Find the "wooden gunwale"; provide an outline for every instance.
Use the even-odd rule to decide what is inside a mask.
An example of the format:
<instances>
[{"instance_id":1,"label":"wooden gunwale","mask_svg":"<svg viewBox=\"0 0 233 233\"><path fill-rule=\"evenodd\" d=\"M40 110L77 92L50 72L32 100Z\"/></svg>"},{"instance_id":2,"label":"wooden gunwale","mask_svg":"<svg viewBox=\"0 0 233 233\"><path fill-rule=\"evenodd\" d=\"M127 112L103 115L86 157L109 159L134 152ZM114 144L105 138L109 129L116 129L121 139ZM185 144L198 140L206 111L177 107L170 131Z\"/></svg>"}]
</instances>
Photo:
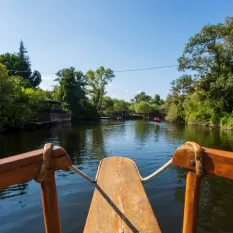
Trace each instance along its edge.
<instances>
[{"instance_id":1,"label":"wooden gunwale","mask_svg":"<svg viewBox=\"0 0 233 233\"><path fill-rule=\"evenodd\" d=\"M39 149L41 150L37 150L6 158L0 159L0 188L5 188L12 185L25 182L34 179L39 173L41 167L42 161L43 149ZM54 147L51 155L53 162L54 166L54 170L66 169L73 164L72 163L68 155L65 150L60 147Z\"/></svg>"},{"instance_id":2,"label":"wooden gunwale","mask_svg":"<svg viewBox=\"0 0 233 233\"><path fill-rule=\"evenodd\" d=\"M103 160L99 166L97 176L97 182L93 197L84 232L86 233L93 232L127 232L150 232L159 233L161 232L141 182L141 177L136 165L132 160L122 157L110 157ZM193 149L190 145L186 144L177 149L173 156L172 165L179 166L190 170L187 177L183 230L183 233L192 233L196 232L197 222L198 203L201 179L196 176L195 171L195 162ZM37 150L6 158L0 159L0 189L16 184L25 182L35 178L39 174L43 160L43 149ZM46 233L60 233L61 231L55 176L50 179L45 180L41 183L42 199ZM233 152L231 152L203 147L204 151L203 164L205 174L211 174L233 180ZM54 171L68 168L73 164L65 150L60 147L54 147L51 154ZM144 214L139 215L140 212Z\"/></svg>"},{"instance_id":3,"label":"wooden gunwale","mask_svg":"<svg viewBox=\"0 0 233 233\"><path fill-rule=\"evenodd\" d=\"M203 159L204 169L205 174L211 174L222 177L230 179L233 179L233 152L231 152L203 147L204 151L204 155ZM191 147L186 144L184 144L184 145L178 148L175 152L173 156L172 164L176 166L178 166L189 169L195 171L194 156L194 152Z\"/></svg>"}]
</instances>

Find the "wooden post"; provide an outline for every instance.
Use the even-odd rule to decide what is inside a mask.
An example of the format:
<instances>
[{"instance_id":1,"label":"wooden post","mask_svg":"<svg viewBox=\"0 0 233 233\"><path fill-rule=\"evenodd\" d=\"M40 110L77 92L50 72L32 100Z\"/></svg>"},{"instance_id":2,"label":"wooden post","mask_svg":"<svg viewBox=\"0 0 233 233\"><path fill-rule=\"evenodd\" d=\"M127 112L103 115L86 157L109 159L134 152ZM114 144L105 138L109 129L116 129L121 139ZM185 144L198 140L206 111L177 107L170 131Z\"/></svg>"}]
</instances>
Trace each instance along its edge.
<instances>
[{"instance_id":1,"label":"wooden post","mask_svg":"<svg viewBox=\"0 0 233 233\"><path fill-rule=\"evenodd\" d=\"M197 229L198 209L199 202L200 184L200 178L197 177L196 173L190 172L188 172L186 184L185 203L184 212L183 229L182 233L196 233Z\"/></svg>"},{"instance_id":2,"label":"wooden post","mask_svg":"<svg viewBox=\"0 0 233 233\"><path fill-rule=\"evenodd\" d=\"M42 182L41 185L42 201L44 218L45 230L46 233L61 233L61 229L59 212L58 203L57 192L56 187L55 176L53 175L51 179L47 179Z\"/></svg>"}]
</instances>

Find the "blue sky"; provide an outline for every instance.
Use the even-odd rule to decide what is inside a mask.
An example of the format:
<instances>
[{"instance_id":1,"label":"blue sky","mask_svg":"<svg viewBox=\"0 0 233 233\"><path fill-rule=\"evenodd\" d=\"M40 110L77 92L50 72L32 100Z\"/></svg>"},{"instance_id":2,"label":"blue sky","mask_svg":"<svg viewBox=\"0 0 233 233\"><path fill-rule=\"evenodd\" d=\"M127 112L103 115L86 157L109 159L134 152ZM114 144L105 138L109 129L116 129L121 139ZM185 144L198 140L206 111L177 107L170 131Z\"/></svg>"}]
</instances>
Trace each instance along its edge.
<instances>
[{"instance_id":1,"label":"blue sky","mask_svg":"<svg viewBox=\"0 0 233 233\"><path fill-rule=\"evenodd\" d=\"M203 25L223 22L226 16L232 16L233 10L233 4L232 0L219 1L215 0L159 0L148 0L144 1L132 0L104 1L100 0L86 1L63 1L59 0L53 1L10 0L6 1L0 0L0 20L1 24L0 53L10 52L12 53L18 50L20 40L23 39L30 56L33 69L39 70L42 74L43 81L41 85L42 89L51 89L56 72L60 69L72 66L84 72L90 69L95 69L102 65L113 70L120 70L149 67L177 64L177 59L182 53L184 47L190 37L200 30ZM169 91L171 81L183 74L177 71L177 67L144 71L117 73L112 83L107 87L108 95L114 97L129 100L137 93L142 90L151 95L158 94L165 98Z\"/></svg>"}]
</instances>

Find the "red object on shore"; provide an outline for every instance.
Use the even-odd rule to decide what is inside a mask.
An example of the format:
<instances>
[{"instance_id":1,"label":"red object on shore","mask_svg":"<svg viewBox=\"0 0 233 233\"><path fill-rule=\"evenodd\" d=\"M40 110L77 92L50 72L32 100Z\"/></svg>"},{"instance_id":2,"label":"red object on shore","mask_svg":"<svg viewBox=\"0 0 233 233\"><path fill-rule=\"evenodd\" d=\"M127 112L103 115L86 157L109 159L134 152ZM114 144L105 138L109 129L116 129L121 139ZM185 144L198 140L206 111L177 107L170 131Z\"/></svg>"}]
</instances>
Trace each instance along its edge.
<instances>
[{"instance_id":1,"label":"red object on shore","mask_svg":"<svg viewBox=\"0 0 233 233\"><path fill-rule=\"evenodd\" d=\"M155 122L161 122L160 118L158 117L156 117L152 120Z\"/></svg>"}]
</instances>

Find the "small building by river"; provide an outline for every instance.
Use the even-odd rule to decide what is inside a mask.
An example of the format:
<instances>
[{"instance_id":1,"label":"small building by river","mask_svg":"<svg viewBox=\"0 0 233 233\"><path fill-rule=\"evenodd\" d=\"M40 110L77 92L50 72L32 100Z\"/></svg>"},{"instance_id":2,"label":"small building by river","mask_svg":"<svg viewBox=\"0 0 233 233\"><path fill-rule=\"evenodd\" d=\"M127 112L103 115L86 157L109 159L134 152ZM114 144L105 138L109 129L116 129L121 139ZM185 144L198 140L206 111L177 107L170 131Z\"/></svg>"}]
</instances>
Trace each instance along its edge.
<instances>
[{"instance_id":1,"label":"small building by river","mask_svg":"<svg viewBox=\"0 0 233 233\"><path fill-rule=\"evenodd\" d=\"M62 110L62 103L63 102L50 99L46 99L44 102L44 107L42 111L40 113L40 118L39 122L36 123L40 124L53 123L53 124L66 122L70 122L72 114L71 111L66 111Z\"/></svg>"}]
</instances>

